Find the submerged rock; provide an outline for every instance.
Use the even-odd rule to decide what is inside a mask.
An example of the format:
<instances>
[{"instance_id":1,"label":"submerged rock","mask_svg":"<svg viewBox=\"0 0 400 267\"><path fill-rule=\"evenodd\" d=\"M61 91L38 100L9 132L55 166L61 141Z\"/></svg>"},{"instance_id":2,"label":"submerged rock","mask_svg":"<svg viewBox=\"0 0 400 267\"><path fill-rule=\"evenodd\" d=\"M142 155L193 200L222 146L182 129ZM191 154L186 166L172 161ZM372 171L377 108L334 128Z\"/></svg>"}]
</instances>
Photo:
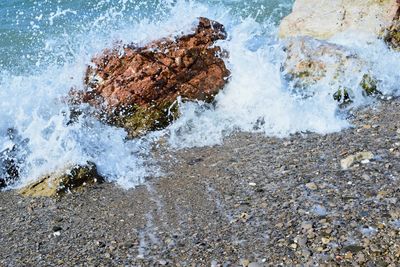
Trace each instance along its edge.
<instances>
[{"instance_id":1,"label":"submerged rock","mask_svg":"<svg viewBox=\"0 0 400 267\"><path fill-rule=\"evenodd\" d=\"M389 29L397 22L399 13L399 1L393 0L296 0L293 7L292 13L282 20L279 30L279 34L281 38L297 36L310 36L319 39L328 39L336 34L348 31L355 32L359 35L371 36L373 38L384 35L387 29Z\"/></svg>"},{"instance_id":2,"label":"submerged rock","mask_svg":"<svg viewBox=\"0 0 400 267\"><path fill-rule=\"evenodd\" d=\"M350 101L354 93L351 88L355 88L350 85L358 86L364 95L370 95L379 94L378 87L378 82L373 76L368 68L366 63L360 57L346 49L345 47L308 37L294 37L287 40L285 47L287 57L283 66L287 78L294 81L294 88L302 90L305 95L313 92L307 92L306 88L321 82L328 84L332 87L332 94L334 99L340 102ZM351 78L347 73L352 73Z\"/></svg>"},{"instance_id":3,"label":"submerged rock","mask_svg":"<svg viewBox=\"0 0 400 267\"><path fill-rule=\"evenodd\" d=\"M200 18L198 25L193 33L176 38L167 38L155 41L145 46L126 45L107 50L101 55L93 59L93 66L88 67L85 80L86 90L82 92L72 92L74 103L88 103L99 111L107 123L125 128L131 138L150 131L165 128L178 114L178 109L176 103L178 97L188 100L201 100L209 102L213 100L215 95L224 87L230 74L220 56L224 53L219 46L215 46L215 41L226 39L226 33L223 25L205 18Z\"/></svg>"},{"instance_id":4,"label":"submerged rock","mask_svg":"<svg viewBox=\"0 0 400 267\"><path fill-rule=\"evenodd\" d=\"M41 178L37 181L23 188L19 192L20 194L27 197L60 197L66 193L82 189L84 186L91 185L104 182L104 180L97 172L96 165L92 163L88 163L82 166L78 165L67 167L65 170L47 175Z\"/></svg>"},{"instance_id":5,"label":"submerged rock","mask_svg":"<svg viewBox=\"0 0 400 267\"><path fill-rule=\"evenodd\" d=\"M6 149L0 152L0 170L1 168L0 175L0 188L3 188L17 181L19 176L19 170L14 157L10 156L13 152L13 148L9 149Z\"/></svg>"},{"instance_id":6,"label":"submerged rock","mask_svg":"<svg viewBox=\"0 0 400 267\"><path fill-rule=\"evenodd\" d=\"M16 130L12 128L7 130L6 136L8 140L5 142L5 146L1 148L0 155L0 189L8 186L13 184L19 180L20 172L20 164L22 164L27 153L27 149L26 146L27 140L23 140L18 134Z\"/></svg>"},{"instance_id":7,"label":"submerged rock","mask_svg":"<svg viewBox=\"0 0 400 267\"><path fill-rule=\"evenodd\" d=\"M391 47L398 48L400 43L399 25L400 1L392 0L296 0L291 14L284 18L280 25L279 32L280 37L288 39L285 49L287 53L287 58L283 68L287 79L293 81L293 89L305 97L313 96L316 92L309 88L319 84L331 86L333 98L345 106L357 95L361 94L365 96L377 95L382 94L379 90L379 81L373 75L368 63L352 51L343 46L330 43L324 40L338 34L347 32L359 36L363 36L369 39L383 38Z\"/></svg>"},{"instance_id":8,"label":"submerged rock","mask_svg":"<svg viewBox=\"0 0 400 267\"><path fill-rule=\"evenodd\" d=\"M384 35L384 39L387 44L392 48L396 50L400 50L400 22L398 19L392 26L387 29Z\"/></svg>"}]
</instances>

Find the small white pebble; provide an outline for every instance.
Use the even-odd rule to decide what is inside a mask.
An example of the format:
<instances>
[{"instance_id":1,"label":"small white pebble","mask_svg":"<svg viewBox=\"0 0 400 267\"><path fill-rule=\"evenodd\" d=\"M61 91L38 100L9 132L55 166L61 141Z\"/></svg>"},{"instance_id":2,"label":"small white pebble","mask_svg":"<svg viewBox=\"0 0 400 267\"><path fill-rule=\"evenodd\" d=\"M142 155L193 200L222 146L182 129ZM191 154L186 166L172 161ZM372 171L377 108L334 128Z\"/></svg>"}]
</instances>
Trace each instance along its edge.
<instances>
[{"instance_id":1,"label":"small white pebble","mask_svg":"<svg viewBox=\"0 0 400 267\"><path fill-rule=\"evenodd\" d=\"M346 184L350 185L354 184L350 181Z\"/></svg>"},{"instance_id":2,"label":"small white pebble","mask_svg":"<svg viewBox=\"0 0 400 267\"><path fill-rule=\"evenodd\" d=\"M370 160L366 159L361 161L362 164L366 164L370 163Z\"/></svg>"},{"instance_id":3,"label":"small white pebble","mask_svg":"<svg viewBox=\"0 0 400 267\"><path fill-rule=\"evenodd\" d=\"M53 233L54 234L52 235L56 237L61 235L61 232L59 231L57 231Z\"/></svg>"},{"instance_id":4,"label":"small white pebble","mask_svg":"<svg viewBox=\"0 0 400 267\"><path fill-rule=\"evenodd\" d=\"M251 182L250 181L249 186L255 187L257 184L253 182Z\"/></svg>"}]
</instances>

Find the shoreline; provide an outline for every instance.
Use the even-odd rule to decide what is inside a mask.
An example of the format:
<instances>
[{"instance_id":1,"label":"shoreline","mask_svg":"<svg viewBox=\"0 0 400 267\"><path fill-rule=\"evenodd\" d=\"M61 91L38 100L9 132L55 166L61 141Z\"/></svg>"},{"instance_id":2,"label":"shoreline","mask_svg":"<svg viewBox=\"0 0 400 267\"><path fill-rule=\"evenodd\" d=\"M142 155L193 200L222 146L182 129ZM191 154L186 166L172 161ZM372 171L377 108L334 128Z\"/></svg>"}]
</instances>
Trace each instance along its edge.
<instances>
[{"instance_id":1,"label":"shoreline","mask_svg":"<svg viewBox=\"0 0 400 267\"><path fill-rule=\"evenodd\" d=\"M65 196L59 201L43 198L32 199L19 197L15 191L0 192L0 242L2 246L0 253L0 265L9 266L32 265L75 265L102 266L119 265L142 266L249 266L261 266L265 264L282 265L371 265L394 264L400 261L400 210L396 204L400 199L400 130L400 100L396 99L360 109L352 119L353 127L338 133L324 135L312 134L298 134L282 139L255 134L239 133L227 138L221 146L176 150L156 149L155 155L162 150L163 158L158 161L165 173L159 178L153 178L135 189L125 190L111 184L96 185L84 191ZM340 168L340 160L361 151L371 151L375 156L374 160L356 165L345 171Z\"/></svg>"}]
</instances>

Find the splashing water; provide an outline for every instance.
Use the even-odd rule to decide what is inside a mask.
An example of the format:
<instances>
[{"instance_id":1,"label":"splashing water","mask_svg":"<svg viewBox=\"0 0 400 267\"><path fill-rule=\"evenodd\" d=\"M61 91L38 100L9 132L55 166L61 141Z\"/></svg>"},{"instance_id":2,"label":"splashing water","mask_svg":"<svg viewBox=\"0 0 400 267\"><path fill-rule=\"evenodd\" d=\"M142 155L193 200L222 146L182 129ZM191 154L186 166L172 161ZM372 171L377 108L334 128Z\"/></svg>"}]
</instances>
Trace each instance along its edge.
<instances>
[{"instance_id":1,"label":"splashing water","mask_svg":"<svg viewBox=\"0 0 400 267\"><path fill-rule=\"evenodd\" d=\"M14 152L21 168L21 185L31 181L43 174L61 168L69 163L95 162L102 175L126 188L142 183L144 176L157 174L158 169L152 166L149 154L151 138L147 137L130 141L125 141L126 133L121 129L108 126L89 118L80 118L78 123L68 124L70 110L63 100L71 87L81 88L86 65L92 56L119 40L141 44L166 36L189 31L198 16L202 16L217 20L226 26L229 36L228 40L217 43L231 54L227 63L232 74L229 83L217 97L215 104L211 106L203 103L181 103L181 117L166 130L158 134L168 133L170 143L174 148L220 144L225 137L235 131L261 132L269 135L284 136L301 131L327 133L343 129L349 124L337 114L337 103L332 101L331 90L328 85L319 84L318 92L313 97L305 99L297 97L289 90L287 82L282 78L281 65L285 57L280 41L276 37L276 26L282 17L290 11L293 0L249 1L166 1L109 0L105 1L93 1L71 0L60 2L43 0L31 3L20 0L12 0L0 6L0 111L0 152L10 150L14 143L19 143L19 149ZM355 50L367 62L380 82L380 90L389 94L397 94L399 55L388 50L381 41L367 43L347 38L337 38L331 41ZM355 105L363 104L367 100L358 97Z\"/></svg>"}]
</instances>

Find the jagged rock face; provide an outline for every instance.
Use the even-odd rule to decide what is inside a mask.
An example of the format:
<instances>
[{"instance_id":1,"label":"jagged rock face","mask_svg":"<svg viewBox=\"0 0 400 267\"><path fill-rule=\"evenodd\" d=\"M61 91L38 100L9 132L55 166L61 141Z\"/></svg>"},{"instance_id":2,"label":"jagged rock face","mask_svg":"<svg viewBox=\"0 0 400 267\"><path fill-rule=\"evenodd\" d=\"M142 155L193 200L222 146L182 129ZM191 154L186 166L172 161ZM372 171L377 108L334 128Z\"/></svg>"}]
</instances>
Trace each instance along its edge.
<instances>
[{"instance_id":1,"label":"jagged rock face","mask_svg":"<svg viewBox=\"0 0 400 267\"><path fill-rule=\"evenodd\" d=\"M71 166L67 167L62 171L50 174L45 176L41 178L36 182L29 185L23 188L18 192L25 197L60 197L69 192L77 191L81 189L85 186L92 185L97 183L101 183L105 180L97 173L96 165L92 163L88 163L82 166L78 165Z\"/></svg>"},{"instance_id":2,"label":"jagged rock face","mask_svg":"<svg viewBox=\"0 0 400 267\"><path fill-rule=\"evenodd\" d=\"M220 56L223 52L220 47L214 46L215 42L227 38L223 25L205 18L200 18L195 32L175 39L167 38L153 42L143 47L137 47L133 45L127 45L111 50L107 50L101 55L93 59L94 66L88 67L85 82L87 88L86 92L73 92L74 97L77 102L86 102L102 111L108 123L125 128L131 137L140 135L150 130L160 129L166 126L171 122L172 116L178 113L176 107L171 107L180 95L183 99L194 100L212 101L214 97L225 85L230 74Z\"/></svg>"},{"instance_id":3,"label":"jagged rock face","mask_svg":"<svg viewBox=\"0 0 400 267\"><path fill-rule=\"evenodd\" d=\"M291 14L285 18L280 25L279 34L281 38L297 36L310 36L319 39L327 39L338 33L349 31L357 32L358 35L364 34L373 37L381 36L398 20L399 10L399 1L395 0L296 0Z\"/></svg>"},{"instance_id":4,"label":"jagged rock face","mask_svg":"<svg viewBox=\"0 0 400 267\"><path fill-rule=\"evenodd\" d=\"M329 84L332 88L332 93L335 99L341 102L350 100L352 94L351 89L344 86L350 82L357 85L365 95L370 95L378 93L377 86L377 82L371 75L366 63L355 54L348 51L345 47L314 39L310 37L295 37L286 40L285 50L287 55L283 68L288 79L294 81L294 87L303 90L320 82L324 84ZM359 78L353 81L348 81L349 77L348 73L352 73L351 77Z\"/></svg>"}]
</instances>

